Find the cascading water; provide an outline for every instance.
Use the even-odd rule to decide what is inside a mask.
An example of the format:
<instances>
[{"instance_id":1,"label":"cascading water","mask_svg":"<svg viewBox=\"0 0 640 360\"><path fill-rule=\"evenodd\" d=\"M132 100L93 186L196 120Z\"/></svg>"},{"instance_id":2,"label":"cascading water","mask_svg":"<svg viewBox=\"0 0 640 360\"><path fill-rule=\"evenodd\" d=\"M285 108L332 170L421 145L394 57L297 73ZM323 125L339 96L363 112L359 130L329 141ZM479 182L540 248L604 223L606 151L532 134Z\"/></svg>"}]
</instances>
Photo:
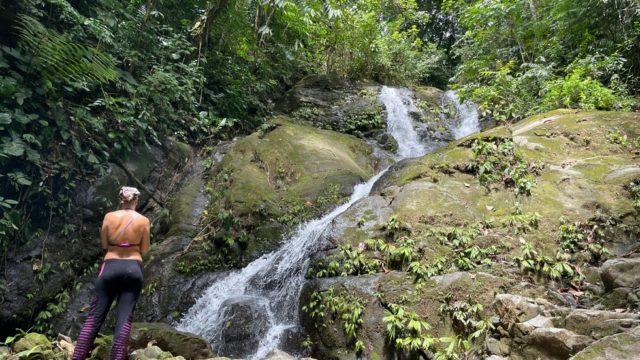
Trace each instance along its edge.
<instances>
[{"instance_id":1,"label":"cascading water","mask_svg":"<svg viewBox=\"0 0 640 360\"><path fill-rule=\"evenodd\" d=\"M467 100L461 103L458 98L456 92L449 90L443 94L443 109L451 105L455 108L455 114L454 123L458 125L451 130L456 140L476 132L480 131L480 127L478 119L478 110L476 105L469 100Z\"/></svg>"},{"instance_id":2,"label":"cascading water","mask_svg":"<svg viewBox=\"0 0 640 360\"><path fill-rule=\"evenodd\" d=\"M409 114L417 111L411 97L411 90L403 88L393 88L384 86L379 96L379 100L384 104L387 112L387 127L388 131L397 142L398 146L397 156L401 159L403 158L420 156L426 153L426 147L420 140L413 126L411 118Z\"/></svg>"},{"instance_id":3,"label":"cascading water","mask_svg":"<svg viewBox=\"0 0 640 360\"><path fill-rule=\"evenodd\" d=\"M368 195L375 182L385 173L385 169L364 183L356 186L348 202L339 206L321 218L302 224L293 235L284 242L280 249L265 255L254 261L241 270L233 272L210 286L187 313L178 325L178 329L198 334L210 341L217 352L224 352L224 340L223 331L228 320L231 307L240 305L241 316L247 316L263 326L256 326L258 344L256 350L250 357L254 359L262 359L273 349L278 347L281 339L286 332L298 326L298 297L305 280L305 274L310 256L320 249L323 235L333 219L345 211L353 204ZM387 110L387 130L397 142L399 159L424 155L431 147L419 140L409 113L415 109L411 97L411 92L406 89L383 87L379 98Z\"/></svg>"}]
</instances>

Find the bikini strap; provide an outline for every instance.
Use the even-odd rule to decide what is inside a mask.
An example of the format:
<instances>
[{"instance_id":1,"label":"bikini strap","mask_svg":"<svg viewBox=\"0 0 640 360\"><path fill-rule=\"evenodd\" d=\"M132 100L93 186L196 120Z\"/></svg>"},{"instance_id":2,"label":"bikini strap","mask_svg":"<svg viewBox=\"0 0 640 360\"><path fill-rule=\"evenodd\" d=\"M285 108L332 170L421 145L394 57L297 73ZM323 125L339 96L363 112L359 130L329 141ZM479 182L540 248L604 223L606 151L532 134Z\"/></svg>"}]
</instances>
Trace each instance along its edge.
<instances>
[{"instance_id":1,"label":"bikini strap","mask_svg":"<svg viewBox=\"0 0 640 360\"><path fill-rule=\"evenodd\" d=\"M136 214L131 217L131 218L127 223L120 231L113 240L108 243L112 244L115 243L123 234L125 231L131 224L139 215L136 212ZM118 244L114 245L117 246L118 246Z\"/></svg>"}]
</instances>

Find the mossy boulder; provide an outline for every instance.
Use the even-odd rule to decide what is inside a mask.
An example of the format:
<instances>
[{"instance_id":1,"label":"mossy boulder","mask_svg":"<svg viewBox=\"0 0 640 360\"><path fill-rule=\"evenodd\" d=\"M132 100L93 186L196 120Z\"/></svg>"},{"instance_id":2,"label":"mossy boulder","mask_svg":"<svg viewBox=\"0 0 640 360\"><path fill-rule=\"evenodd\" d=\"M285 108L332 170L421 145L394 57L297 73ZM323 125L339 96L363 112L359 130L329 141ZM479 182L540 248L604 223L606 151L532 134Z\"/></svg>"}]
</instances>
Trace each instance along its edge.
<instances>
[{"instance_id":1,"label":"mossy boulder","mask_svg":"<svg viewBox=\"0 0 640 360\"><path fill-rule=\"evenodd\" d=\"M106 360L110 359L110 355L113 342L113 335L100 335L96 338L89 360Z\"/></svg>"},{"instance_id":2,"label":"mossy boulder","mask_svg":"<svg viewBox=\"0 0 640 360\"><path fill-rule=\"evenodd\" d=\"M164 323L133 323L129 345L131 349L143 348L151 341L163 350L175 356L180 356L188 360L197 359L209 358L214 356L210 346L206 340L194 334L179 331ZM146 358L151 358L149 354Z\"/></svg>"},{"instance_id":3,"label":"mossy boulder","mask_svg":"<svg viewBox=\"0 0 640 360\"><path fill-rule=\"evenodd\" d=\"M627 332L613 335L605 337L593 343L569 359L573 360L603 360L607 359L626 360L636 359L640 351L640 327L636 327Z\"/></svg>"},{"instance_id":4,"label":"mossy boulder","mask_svg":"<svg viewBox=\"0 0 640 360\"><path fill-rule=\"evenodd\" d=\"M185 360L185 358L181 356L174 356L169 352L163 350L157 346L153 345L149 345L145 348L136 350L129 356L130 360Z\"/></svg>"},{"instance_id":5,"label":"mossy boulder","mask_svg":"<svg viewBox=\"0 0 640 360\"><path fill-rule=\"evenodd\" d=\"M633 274L636 258L612 260L602 268L604 285L600 278L598 268L608 257L622 256L638 249L640 216L628 184L640 178L638 138L640 134L640 113L558 110L529 118L509 126L501 126L463 138L420 158L405 160L393 166L374 186L370 196L358 202L336 219L327 235L329 248L317 255L320 264L326 258L339 264L348 264L347 273L361 271L352 269L384 259L385 266L404 271L373 275L313 280L309 289L323 289L328 282L341 287L376 277L375 293L380 295L379 305L401 303L431 323L431 336L448 337L458 333L451 319L443 315L440 305L462 303L483 305L485 319L496 317L495 341L502 343L495 355L508 355L508 346L514 358L565 358L581 350L594 340L634 325L637 320L631 316L612 317L603 323L581 326L576 324L577 315L567 317L571 307L602 307L606 308L634 306L636 278ZM513 159L525 167L532 186L529 193L516 194L513 182L508 183L509 173L498 173L494 182L481 182L478 170L480 160L474 157L472 146L476 140L497 145L507 143L515 149ZM542 273L529 273L518 267L513 258L523 255L523 245L529 243L541 255L554 259L558 252L586 277L580 291L566 290L570 281L566 278L553 279ZM428 266L437 275L422 279L410 274L409 264L400 265L384 258L383 250L365 245L368 238L378 239L398 247L410 240L410 261ZM489 306L502 297L534 298L536 312L524 319L527 309L518 310L511 306L515 319L507 325L500 323L510 316ZM330 335L340 333L332 324L329 330L311 332L313 341L319 341L319 354L354 353L342 345L331 346ZM625 294L611 292L609 297L621 298L619 302L610 302L600 294L613 288L626 290ZM566 238L578 233L576 249L567 251ZM610 253L597 254L587 246L595 243L607 247ZM517 325L521 328L518 343L510 340ZM483 251L490 251L475 262L466 258ZM534 317L544 315L544 326L536 327ZM357 254L348 259L340 245ZM373 335L363 326L363 339ZM374 267L375 271L386 272L385 267ZM312 268L311 277L318 273L317 268Z\"/></svg>"},{"instance_id":6,"label":"mossy boulder","mask_svg":"<svg viewBox=\"0 0 640 360\"><path fill-rule=\"evenodd\" d=\"M383 106L376 100L381 85L370 82L350 83L327 76L311 76L302 80L289 91L281 108L285 110L296 121L310 124L319 128L328 129L363 137L376 137L383 135L379 130L386 128ZM394 146L390 142L388 146Z\"/></svg>"},{"instance_id":7,"label":"mossy boulder","mask_svg":"<svg viewBox=\"0 0 640 360\"><path fill-rule=\"evenodd\" d=\"M416 288L412 277L402 272L393 271L384 274L318 279L307 283L303 289L300 301L300 307L308 306L314 293L332 291L334 295L348 294L361 300L364 305L362 324L357 331L357 339L363 341L365 348L363 355L371 359L384 359L394 352L389 344L383 317L387 315L389 304L402 304L409 310L414 312L430 324L430 334L435 337L451 336L454 332L451 321L442 316L440 309L443 304L459 301L483 304L485 316L491 314L491 305L496 294L508 291L516 291L534 296L541 295L544 291L534 286L524 285L512 279L498 277L484 273L471 274L466 272L457 272L435 277L424 282L420 287ZM302 324L309 333L314 346L313 355L319 358L336 359L357 359L358 355L349 344L343 329L343 322L339 319L333 319L326 312L323 319L312 318L302 309L301 314Z\"/></svg>"},{"instance_id":8,"label":"mossy boulder","mask_svg":"<svg viewBox=\"0 0 640 360\"><path fill-rule=\"evenodd\" d=\"M537 213L541 216L537 229L528 233L527 240L552 251L556 249L560 217L581 222L600 217L614 218L624 226L606 229L617 234L608 236L610 250L617 254L624 254L634 247L634 235L630 232L638 222L638 216L626 187L634 179L640 175L636 170L638 157L633 150L612 142L609 134L620 131L630 139L638 138L640 115L632 113L557 111L526 119L509 128L500 127L462 139L421 158L407 161L394 166L374 187L374 194L383 194L386 189L394 188L390 207L399 218L416 229L429 226L447 226L469 224L485 220L500 221L516 211L516 202L521 213ZM492 138L513 138L517 150L527 164L536 164L542 168L534 179L535 183L530 196L522 196L517 203L513 189L506 187L486 188L469 169L472 159L470 145L476 138L492 142ZM507 248L519 248L519 236L504 234L499 241Z\"/></svg>"},{"instance_id":9,"label":"mossy boulder","mask_svg":"<svg viewBox=\"0 0 640 360\"><path fill-rule=\"evenodd\" d=\"M24 351L28 351L37 348L41 351L52 350L52 343L45 335L37 333L27 333L21 338L13 344L12 348L13 352L18 353Z\"/></svg>"},{"instance_id":10,"label":"mossy boulder","mask_svg":"<svg viewBox=\"0 0 640 360\"><path fill-rule=\"evenodd\" d=\"M214 246L233 250L240 258L230 259L230 264L241 265L276 247L285 233L301 222L319 215L346 199L355 185L373 175L376 163L370 146L364 141L352 136L297 123L282 115L271 119L263 129L237 141L221 161L211 169L209 181L206 185L211 198L202 226L210 227ZM204 259L219 262L204 264L204 268L225 269L225 264L208 256L206 242L200 242L178 264L194 264Z\"/></svg>"}]
</instances>

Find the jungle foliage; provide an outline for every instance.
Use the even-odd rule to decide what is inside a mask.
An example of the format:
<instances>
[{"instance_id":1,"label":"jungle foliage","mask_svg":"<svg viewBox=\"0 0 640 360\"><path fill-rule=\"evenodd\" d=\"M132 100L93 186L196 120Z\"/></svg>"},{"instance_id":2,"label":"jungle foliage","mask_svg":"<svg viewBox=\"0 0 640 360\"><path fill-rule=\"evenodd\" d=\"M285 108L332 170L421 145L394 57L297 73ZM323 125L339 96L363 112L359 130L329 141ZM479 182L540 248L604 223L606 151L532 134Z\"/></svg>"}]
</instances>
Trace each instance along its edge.
<instances>
[{"instance_id":1,"label":"jungle foliage","mask_svg":"<svg viewBox=\"0 0 640 360\"><path fill-rule=\"evenodd\" d=\"M530 114L558 107L597 109L631 109L640 84L640 3L634 0L196 0L179 1L163 0L21 0L0 2L0 258L10 249L52 231L72 233L75 225L62 226L72 214L73 191L79 181L96 179L109 163L124 157L138 144L160 144L168 135L195 145L208 144L256 129L275 108L280 95L306 75L322 74L354 80L368 79L391 84L419 83L454 88L480 106L484 118L512 122ZM518 190L528 191L528 183Z\"/></svg>"}]
</instances>

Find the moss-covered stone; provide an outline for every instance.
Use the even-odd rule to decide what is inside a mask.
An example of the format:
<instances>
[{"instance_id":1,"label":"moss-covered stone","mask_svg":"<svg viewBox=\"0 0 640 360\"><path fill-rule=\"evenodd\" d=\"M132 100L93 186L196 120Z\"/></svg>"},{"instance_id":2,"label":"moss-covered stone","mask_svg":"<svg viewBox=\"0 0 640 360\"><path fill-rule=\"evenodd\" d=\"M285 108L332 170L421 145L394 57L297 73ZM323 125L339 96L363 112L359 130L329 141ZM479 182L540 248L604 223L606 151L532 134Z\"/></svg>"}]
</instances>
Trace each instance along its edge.
<instances>
[{"instance_id":1,"label":"moss-covered stone","mask_svg":"<svg viewBox=\"0 0 640 360\"><path fill-rule=\"evenodd\" d=\"M13 344L12 348L13 352L18 353L24 351L28 351L37 348L41 351L51 350L52 346L51 342L45 335L37 333L27 333L21 338Z\"/></svg>"},{"instance_id":2,"label":"moss-covered stone","mask_svg":"<svg viewBox=\"0 0 640 360\"><path fill-rule=\"evenodd\" d=\"M609 294L620 301L614 303L598 297L603 288L596 269L604 259L594 259L586 249L587 242L599 241L610 249L611 256L620 256L637 248L639 214L628 191L628 184L638 177L638 149L615 141L611 133L637 140L640 130L640 113L580 112L572 110L559 110L529 118L510 126L501 126L467 137L420 158L406 160L393 166L375 185L370 196L336 218L330 232L333 246L348 245L354 247L371 237L393 242L405 236L415 241L413 260L429 265L439 258L445 258L446 268L438 270L442 275L425 279L416 287L414 276L406 272L392 272L376 275L374 290L386 303L402 303L428 321L434 336L451 336L454 332L451 322L442 316L439 306L445 302L463 301L483 304L486 318L496 314L490 306L496 294L507 293L533 298L554 306L591 306L598 301L605 306L626 307L636 295L629 287L624 293ZM512 259L521 254L523 244L530 242L540 253L555 258L556 251L562 251L560 226L562 220L583 225L582 253L568 255L572 263L589 275L588 279L598 284L590 288L591 294L573 296L556 290L560 282L549 281L523 274ZM490 142L512 141L521 163L526 165L535 184L529 196L516 196L512 186L502 183L487 185L479 182L471 145L478 139ZM470 245L485 249L495 246L496 252L483 263L467 272L460 272L456 260L464 248L451 245L453 238L434 235L443 229L475 229L477 234L466 239ZM578 336L580 343L562 354L566 357L587 345L590 337L618 330L625 324L635 324L635 320L624 319L604 328L580 328ZM514 344L513 358L549 355L537 348L528 353L517 349L524 344ZM367 277L322 279L347 286ZM385 224L392 218L401 226L390 236ZM315 338L326 345L333 329ZM363 257L380 259L382 254L366 250ZM345 347L336 346L330 353L345 353ZM335 250L330 250L320 255L335 257ZM570 330L560 329L558 333L569 334Z\"/></svg>"},{"instance_id":3,"label":"moss-covered stone","mask_svg":"<svg viewBox=\"0 0 640 360\"><path fill-rule=\"evenodd\" d=\"M601 215L622 219L631 216L637 219L632 201L625 193L624 187L633 177L637 160L633 152L621 151L618 145L612 146L606 135L609 129L622 129L629 138L637 138L639 115L630 113L586 112L582 113L563 110L537 116L524 120L511 128L499 127L472 137L489 139L505 131L526 139L528 144L541 144L534 149L515 143L525 162L539 164L543 168L535 179L535 185L530 196L519 198L520 211L524 213L539 213L541 217L538 228L526 236L532 241L553 250L557 237L558 219L563 216L574 221L585 221ZM392 208L401 220L418 229L423 221L427 221L429 226L466 224L489 219L497 220L514 212L516 199L510 188L491 188L489 192L468 169L472 157L468 139L463 139L422 158L408 161L394 167L374 188L374 192L381 193L388 187L399 186L391 202ZM504 238L513 248L519 247L517 235ZM585 142L579 139L589 136L589 141Z\"/></svg>"},{"instance_id":4,"label":"moss-covered stone","mask_svg":"<svg viewBox=\"0 0 640 360\"><path fill-rule=\"evenodd\" d=\"M182 357L188 360L197 359L209 358L214 356L210 346L204 339L194 334L178 331L166 324L162 323L134 323L132 330L130 344L131 348L141 348L151 341L158 345L162 349L168 352L169 358L173 355Z\"/></svg>"},{"instance_id":5,"label":"moss-covered stone","mask_svg":"<svg viewBox=\"0 0 640 360\"><path fill-rule=\"evenodd\" d=\"M241 249L245 262L276 247L284 233L300 222L319 215L343 200L350 194L354 186L374 174L374 161L369 144L355 137L331 131L323 130L293 122L288 117L280 116L271 119L268 132L260 131L237 141L231 150L212 171L211 180L207 185L211 195L211 203L207 210L205 225L209 224L216 228L216 242L224 244L230 237Z\"/></svg>"},{"instance_id":6,"label":"moss-covered stone","mask_svg":"<svg viewBox=\"0 0 640 360\"><path fill-rule=\"evenodd\" d=\"M608 336L601 339L593 343L583 350L574 355L570 360L603 360L608 359L627 360L636 359L640 351L640 327L636 327L625 333Z\"/></svg>"}]
</instances>

